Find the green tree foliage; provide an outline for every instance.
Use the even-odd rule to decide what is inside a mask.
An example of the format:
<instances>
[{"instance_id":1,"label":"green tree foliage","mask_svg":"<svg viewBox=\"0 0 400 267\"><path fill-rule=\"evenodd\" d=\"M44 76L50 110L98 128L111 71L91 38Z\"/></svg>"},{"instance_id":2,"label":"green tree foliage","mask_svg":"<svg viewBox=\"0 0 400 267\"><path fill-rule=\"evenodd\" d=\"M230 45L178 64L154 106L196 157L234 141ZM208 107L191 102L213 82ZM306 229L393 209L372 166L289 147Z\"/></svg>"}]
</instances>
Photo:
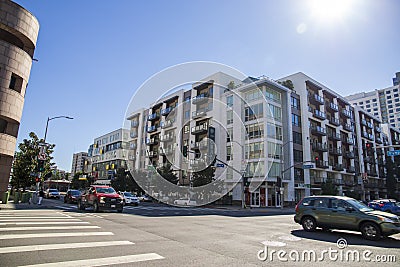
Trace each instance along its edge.
<instances>
[{"instance_id":1,"label":"green tree foliage","mask_svg":"<svg viewBox=\"0 0 400 267\"><path fill-rule=\"evenodd\" d=\"M172 169L172 165L169 163L166 164L162 166L163 167L157 169L157 171L164 179L173 184L176 185L178 184L179 179L175 173L174 173Z\"/></svg>"},{"instance_id":2,"label":"green tree foliage","mask_svg":"<svg viewBox=\"0 0 400 267\"><path fill-rule=\"evenodd\" d=\"M386 160L386 169L387 171L386 186L388 197L389 198L396 198L396 199L400 198L400 197L397 193L396 195L397 178L400 178L400 168L397 166L400 166L400 157L399 156L395 157L395 162L393 162L391 157L387 157Z\"/></svg>"},{"instance_id":3,"label":"green tree foliage","mask_svg":"<svg viewBox=\"0 0 400 267\"><path fill-rule=\"evenodd\" d=\"M94 178L85 173L79 172L77 173L76 173L72 179L71 184L71 188L76 189L84 189L88 187L92 184L94 183ZM83 177L86 176L86 180L80 180L79 178Z\"/></svg>"},{"instance_id":4,"label":"green tree foliage","mask_svg":"<svg viewBox=\"0 0 400 267\"><path fill-rule=\"evenodd\" d=\"M321 184L321 191L322 189L321 195L337 195L338 193L338 189L334 184L331 178L327 178L327 180Z\"/></svg>"},{"instance_id":5,"label":"green tree foliage","mask_svg":"<svg viewBox=\"0 0 400 267\"><path fill-rule=\"evenodd\" d=\"M123 168L118 168L115 177L111 182L111 186L117 191L125 191L134 192L138 194L144 194L143 190L142 190L133 177L134 176L137 177L141 176L140 177L142 178L146 176L146 173L139 171L133 171L133 175L132 177L131 172L127 171Z\"/></svg>"},{"instance_id":6,"label":"green tree foliage","mask_svg":"<svg viewBox=\"0 0 400 267\"><path fill-rule=\"evenodd\" d=\"M206 185L210 183L214 180L215 169L214 164L212 164L203 170L196 172L195 171L192 175L192 183L193 187L198 187Z\"/></svg>"},{"instance_id":7,"label":"green tree foliage","mask_svg":"<svg viewBox=\"0 0 400 267\"><path fill-rule=\"evenodd\" d=\"M37 173L37 169L38 163L37 157L39 154L39 144L43 143L43 139L39 139L37 135L33 131L29 135L30 139L24 139L18 146L18 151L15 153L13 165L13 174L11 178L11 185L15 188L24 188L29 187L35 184L35 176L31 176L32 173ZM55 165L50 161L54 158L51 155L55 146L54 144L48 144L44 151L47 157L45 161L44 167L44 171L41 173L41 177L45 177L47 174L51 173L51 166Z\"/></svg>"},{"instance_id":8,"label":"green tree foliage","mask_svg":"<svg viewBox=\"0 0 400 267\"><path fill-rule=\"evenodd\" d=\"M286 81L278 82L278 83L288 88L293 90L294 88L294 86L291 80L284 80Z\"/></svg>"}]
</instances>

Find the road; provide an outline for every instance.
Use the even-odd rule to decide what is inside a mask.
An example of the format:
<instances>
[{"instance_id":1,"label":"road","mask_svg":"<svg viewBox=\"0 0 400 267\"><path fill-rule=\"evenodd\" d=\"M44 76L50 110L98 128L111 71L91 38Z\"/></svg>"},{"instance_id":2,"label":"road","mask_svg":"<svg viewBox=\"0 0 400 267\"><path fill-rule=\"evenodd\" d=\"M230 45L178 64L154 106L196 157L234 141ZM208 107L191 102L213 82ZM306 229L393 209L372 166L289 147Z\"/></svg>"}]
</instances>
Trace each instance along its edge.
<instances>
[{"instance_id":1,"label":"road","mask_svg":"<svg viewBox=\"0 0 400 267\"><path fill-rule=\"evenodd\" d=\"M78 211L75 205L65 204L58 200L45 200L49 209L0 210L0 258L1 266L106 266L116 265L121 266L268 266L337 266L341 264L352 266L376 266L377 262L366 262L361 255L367 251L367 259L376 260L376 256L385 256L380 258L393 261L383 266L398 266L400 259L400 234L377 242L363 240L360 234L340 231L307 233L301 230L301 227L293 222L293 215L270 215L266 212L212 209L208 208L189 208L167 207L163 205L146 203L138 207L126 207L123 213L109 212L94 213L88 209L84 212ZM361 256L360 261L346 261L346 257L340 258L340 254L345 255L350 250L358 252ZM343 237L348 243L348 248L339 249L336 242ZM315 252L316 260L308 259L309 250ZM262 262L266 244L268 258ZM338 250L337 254L322 253L323 250L330 251ZM299 261L294 262L297 252L299 256ZM302 254L306 260L302 262Z\"/></svg>"}]
</instances>

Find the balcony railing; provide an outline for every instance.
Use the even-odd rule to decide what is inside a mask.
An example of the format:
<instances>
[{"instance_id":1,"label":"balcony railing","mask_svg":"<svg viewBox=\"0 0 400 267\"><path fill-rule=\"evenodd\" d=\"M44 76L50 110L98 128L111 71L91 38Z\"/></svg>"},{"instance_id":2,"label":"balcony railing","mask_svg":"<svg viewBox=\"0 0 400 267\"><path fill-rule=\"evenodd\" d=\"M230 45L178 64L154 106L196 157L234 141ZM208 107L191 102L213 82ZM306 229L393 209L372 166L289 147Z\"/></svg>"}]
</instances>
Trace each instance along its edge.
<instances>
[{"instance_id":1,"label":"balcony railing","mask_svg":"<svg viewBox=\"0 0 400 267\"><path fill-rule=\"evenodd\" d=\"M168 121L164 121L160 123L161 128L164 129L172 126L174 122L173 120L166 120Z\"/></svg>"},{"instance_id":2,"label":"balcony railing","mask_svg":"<svg viewBox=\"0 0 400 267\"><path fill-rule=\"evenodd\" d=\"M355 186L355 182L352 180L344 180L344 185L347 186L351 186L349 187Z\"/></svg>"},{"instance_id":3,"label":"balcony railing","mask_svg":"<svg viewBox=\"0 0 400 267\"><path fill-rule=\"evenodd\" d=\"M198 104L203 103L207 101L208 101L209 97L210 96L206 93L202 93L202 94L196 96L192 98L192 103L194 104Z\"/></svg>"},{"instance_id":4,"label":"balcony railing","mask_svg":"<svg viewBox=\"0 0 400 267\"><path fill-rule=\"evenodd\" d=\"M346 158L350 159L354 159L355 158L355 154L354 151L346 151L345 156Z\"/></svg>"},{"instance_id":5,"label":"balcony railing","mask_svg":"<svg viewBox=\"0 0 400 267\"><path fill-rule=\"evenodd\" d=\"M135 141L134 143L130 143L129 147L131 148L129 149L136 149L137 147L137 145Z\"/></svg>"},{"instance_id":6,"label":"balcony railing","mask_svg":"<svg viewBox=\"0 0 400 267\"><path fill-rule=\"evenodd\" d=\"M373 124L371 122L367 122L367 127L371 129L373 129Z\"/></svg>"},{"instance_id":7,"label":"balcony railing","mask_svg":"<svg viewBox=\"0 0 400 267\"><path fill-rule=\"evenodd\" d=\"M314 96L313 100L314 100L319 103L322 104L324 104L324 98L318 95L319 94L314 94Z\"/></svg>"},{"instance_id":8,"label":"balcony railing","mask_svg":"<svg viewBox=\"0 0 400 267\"><path fill-rule=\"evenodd\" d=\"M382 130L379 126L375 126L375 131L379 133L383 132L382 131Z\"/></svg>"},{"instance_id":9,"label":"balcony railing","mask_svg":"<svg viewBox=\"0 0 400 267\"><path fill-rule=\"evenodd\" d=\"M326 134L326 129L320 126L315 125L311 125L310 128L311 128L311 132L318 135L322 135L325 136Z\"/></svg>"},{"instance_id":10,"label":"balcony railing","mask_svg":"<svg viewBox=\"0 0 400 267\"><path fill-rule=\"evenodd\" d=\"M329 148L329 152L330 154L339 156L342 155L342 150L339 146L338 148L332 147L333 148Z\"/></svg>"},{"instance_id":11,"label":"balcony railing","mask_svg":"<svg viewBox=\"0 0 400 267\"><path fill-rule=\"evenodd\" d=\"M138 133L136 132L130 132L130 136L131 138L135 138L138 137Z\"/></svg>"},{"instance_id":12,"label":"balcony railing","mask_svg":"<svg viewBox=\"0 0 400 267\"><path fill-rule=\"evenodd\" d=\"M312 143L311 142L312 150L316 151L327 152L328 150L328 148L326 143L322 144L323 143Z\"/></svg>"},{"instance_id":13,"label":"balcony railing","mask_svg":"<svg viewBox=\"0 0 400 267\"><path fill-rule=\"evenodd\" d=\"M329 168L329 166L328 161L319 160L315 161L315 163L317 168L321 168L325 169Z\"/></svg>"},{"instance_id":14,"label":"balcony railing","mask_svg":"<svg viewBox=\"0 0 400 267\"><path fill-rule=\"evenodd\" d=\"M326 115L325 113L320 111L320 110L315 109L313 113L314 117L315 117L322 120L326 119Z\"/></svg>"},{"instance_id":15,"label":"balcony railing","mask_svg":"<svg viewBox=\"0 0 400 267\"><path fill-rule=\"evenodd\" d=\"M168 155L173 154L174 150L173 147L170 147L162 148L160 146L159 151L160 155Z\"/></svg>"},{"instance_id":16,"label":"balcony railing","mask_svg":"<svg viewBox=\"0 0 400 267\"><path fill-rule=\"evenodd\" d=\"M158 139L156 138L146 138L146 142L145 140L146 145L153 145L158 143Z\"/></svg>"},{"instance_id":17,"label":"balcony railing","mask_svg":"<svg viewBox=\"0 0 400 267\"><path fill-rule=\"evenodd\" d=\"M195 118L199 118L205 116L206 116L206 115L209 110L208 108L203 108L192 112L192 118L197 119Z\"/></svg>"},{"instance_id":18,"label":"balcony railing","mask_svg":"<svg viewBox=\"0 0 400 267\"><path fill-rule=\"evenodd\" d=\"M154 125L152 126L147 127L147 132L149 133L157 131L158 127Z\"/></svg>"},{"instance_id":19,"label":"balcony railing","mask_svg":"<svg viewBox=\"0 0 400 267\"><path fill-rule=\"evenodd\" d=\"M346 109L342 109L342 111L341 111L343 115L349 118L352 118L352 112L350 112L350 111Z\"/></svg>"},{"instance_id":20,"label":"balcony railing","mask_svg":"<svg viewBox=\"0 0 400 267\"><path fill-rule=\"evenodd\" d=\"M350 137L346 138L343 138L342 141L343 142L350 145L354 145L355 143L354 139Z\"/></svg>"},{"instance_id":21,"label":"balcony railing","mask_svg":"<svg viewBox=\"0 0 400 267\"><path fill-rule=\"evenodd\" d=\"M373 134L369 134L368 137L369 140L373 141L374 139L374 135Z\"/></svg>"},{"instance_id":22,"label":"balcony railing","mask_svg":"<svg viewBox=\"0 0 400 267\"><path fill-rule=\"evenodd\" d=\"M191 149L196 150L202 150L208 148L208 145L209 143L205 141L198 141L200 142L195 142L191 144Z\"/></svg>"},{"instance_id":23,"label":"balcony railing","mask_svg":"<svg viewBox=\"0 0 400 267\"><path fill-rule=\"evenodd\" d=\"M149 150L148 155L149 158L156 157L158 156L158 152L156 151L150 151Z\"/></svg>"},{"instance_id":24,"label":"balcony railing","mask_svg":"<svg viewBox=\"0 0 400 267\"><path fill-rule=\"evenodd\" d=\"M337 112L338 110L339 112L339 108L338 105L337 105L332 102L330 102L326 101L325 104L326 107L332 110Z\"/></svg>"},{"instance_id":25,"label":"balcony railing","mask_svg":"<svg viewBox=\"0 0 400 267\"><path fill-rule=\"evenodd\" d=\"M172 107L167 107L166 109L162 109L161 111L161 115L164 116L168 115L173 109L175 107L170 106Z\"/></svg>"},{"instance_id":26,"label":"balcony railing","mask_svg":"<svg viewBox=\"0 0 400 267\"><path fill-rule=\"evenodd\" d=\"M341 179L334 179L333 182L335 185L344 185L344 181Z\"/></svg>"},{"instance_id":27,"label":"balcony railing","mask_svg":"<svg viewBox=\"0 0 400 267\"><path fill-rule=\"evenodd\" d=\"M159 113L154 113L149 115L148 114L148 119L149 121L154 120L159 118Z\"/></svg>"},{"instance_id":28,"label":"balcony railing","mask_svg":"<svg viewBox=\"0 0 400 267\"><path fill-rule=\"evenodd\" d=\"M208 125L206 124L202 124L191 128L191 132L192 134L196 134L203 133L208 131Z\"/></svg>"},{"instance_id":29,"label":"balcony railing","mask_svg":"<svg viewBox=\"0 0 400 267\"><path fill-rule=\"evenodd\" d=\"M323 177L310 177L310 180L311 184L315 184L314 185L318 184L322 184L325 180L327 178Z\"/></svg>"},{"instance_id":30,"label":"balcony railing","mask_svg":"<svg viewBox=\"0 0 400 267\"><path fill-rule=\"evenodd\" d=\"M376 137L375 140L378 144L382 144L383 142L382 143L382 138L378 137Z\"/></svg>"},{"instance_id":31,"label":"balcony railing","mask_svg":"<svg viewBox=\"0 0 400 267\"><path fill-rule=\"evenodd\" d=\"M346 169L347 172L350 173L355 173L355 166L348 166Z\"/></svg>"},{"instance_id":32,"label":"balcony railing","mask_svg":"<svg viewBox=\"0 0 400 267\"><path fill-rule=\"evenodd\" d=\"M353 132L354 131L354 127L350 124L345 123L343 126L343 130L344 129L348 131Z\"/></svg>"},{"instance_id":33,"label":"balcony railing","mask_svg":"<svg viewBox=\"0 0 400 267\"><path fill-rule=\"evenodd\" d=\"M339 126L340 124L340 120L335 118L336 117L331 117L333 116L329 117L329 121L332 125Z\"/></svg>"},{"instance_id":34,"label":"balcony railing","mask_svg":"<svg viewBox=\"0 0 400 267\"><path fill-rule=\"evenodd\" d=\"M334 170L337 171L343 171L344 170L344 166L341 164L335 164L333 167Z\"/></svg>"},{"instance_id":35,"label":"balcony railing","mask_svg":"<svg viewBox=\"0 0 400 267\"><path fill-rule=\"evenodd\" d=\"M377 172L372 170L368 170L367 173L368 176L377 177L378 176Z\"/></svg>"},{"instance_id":36,"label":"balcony railing","mask_svg":"<svg viewBox=\"0 0 400 267\"><path fill-rule=\"evenodd\" d=\"M173 134L168 134L161 136L160 139L161 142L167 142L175 140L175 135Z\"/></svg>"},{"instance_id":37,"label":"balcony railing","mask_svg":"<svg viewBox=\"0 0 400 267\"><path fill-rule=\"evenodd\" d=\"M136 121L131 121L131 127L137 127L139 125L138 121L134 120Z\"/></svg>"},{"instance_id":38,"label":"balcony railing","mask_svg":"<svg viewBox=\"0 0 400 267\"><path fill-rule=\"evenodd\" d=\"M328 134L328 138L331 139L339 141L341 140L341 134L339 133L333 132L335 131L330 131Z\"/></svg>"},{"instance_id":39,"label":"balcony railing","mask_svg":"<svg viewBox=\"0 0 400 267\"><path fill-rule=\"evenodd\" d=\"M367 122L366 119L362 119L361 122L362 125L367 126Z\"/></svg>"}]
</instances>

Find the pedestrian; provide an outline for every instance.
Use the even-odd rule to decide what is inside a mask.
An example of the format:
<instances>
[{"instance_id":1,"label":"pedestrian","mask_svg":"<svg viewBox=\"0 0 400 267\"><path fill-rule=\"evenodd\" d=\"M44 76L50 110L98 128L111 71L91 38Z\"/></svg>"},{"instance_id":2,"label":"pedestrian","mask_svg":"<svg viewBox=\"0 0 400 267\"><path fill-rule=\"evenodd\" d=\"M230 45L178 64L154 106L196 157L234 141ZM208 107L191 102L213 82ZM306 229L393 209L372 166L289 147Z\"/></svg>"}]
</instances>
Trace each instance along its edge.
<instances>
[{"instance_id":1,"label":"pedestrian","mask_svg":"<svg viewBox=\"0 0 400 267\"><path fill-rule=\"evenodd\" d=\"M44 196L44 192L42 187L39 192L38 205L41 205L41 202Z\"/></svg>"}]
</instances>

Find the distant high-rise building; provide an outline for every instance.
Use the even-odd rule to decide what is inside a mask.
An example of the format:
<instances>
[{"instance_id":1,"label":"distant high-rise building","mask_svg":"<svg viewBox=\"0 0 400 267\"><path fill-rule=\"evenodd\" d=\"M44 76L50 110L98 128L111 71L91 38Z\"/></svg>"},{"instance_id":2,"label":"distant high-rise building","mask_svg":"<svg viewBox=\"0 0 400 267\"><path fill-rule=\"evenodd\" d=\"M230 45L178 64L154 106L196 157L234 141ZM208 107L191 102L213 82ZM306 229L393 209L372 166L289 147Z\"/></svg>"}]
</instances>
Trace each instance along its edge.
<instances>
[{"instance_id":1,"label":"distant high-rise building","mask_svg":"<svg viewBox=\"0 0 400 267\"><path fill-rule=\"evenodd\" d=\"M74 153L73 156L71 172L71 176L73 177L76 173L83 172L85 171L85 162L88 157L88 153L84 152L80 152L78 153Z\"/></svg>"},{"instance_id":2,"label":"distant high-rise building","mask_svg":"<svg viewBox=\"0 0 400 267\"><path fill-rule=\"evenodd\" d=\"M358 106L366 111L379 118L383 123L387 123L391 126L400 129L400 98L399 96L400 86L399 82L400 78L400 72L398 72L393 80L394 85L387 88L374 90L369 92L363 92L347 96L346 99L352 104Z\"/></svg>"},{"instance_id":3,"label":"distant high-rise building","mask_svg":"<svg viewBox=\"0 0 400 267\"><path fill-rule=\"evenodd\" d=\"M27 84L29 79L33 56L36 44L39 28L38 20L28 11L19 5L9 0L0 0L0 86L0 191L6 191L9 181L12 164L16 146L18 131L20 124L24 103Z\"/></svg>"}]
</instances>

